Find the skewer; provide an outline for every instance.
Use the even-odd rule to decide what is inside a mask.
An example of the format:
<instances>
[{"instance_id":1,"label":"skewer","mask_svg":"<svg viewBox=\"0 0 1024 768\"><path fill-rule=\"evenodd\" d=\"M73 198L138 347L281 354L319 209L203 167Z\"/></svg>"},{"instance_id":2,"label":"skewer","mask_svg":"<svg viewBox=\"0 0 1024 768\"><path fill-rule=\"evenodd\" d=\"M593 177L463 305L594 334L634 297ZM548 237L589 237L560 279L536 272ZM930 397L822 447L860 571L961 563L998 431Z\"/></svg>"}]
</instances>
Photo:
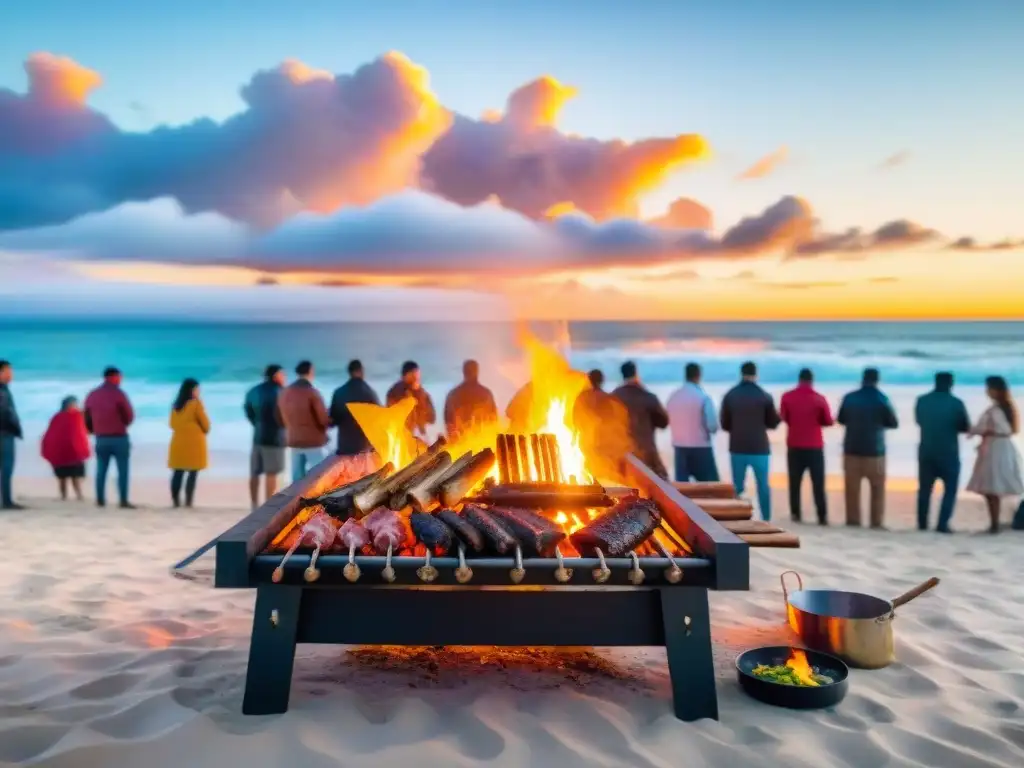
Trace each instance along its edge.
<instances>
[{"instance_id":1,"label":"skewer","mask_svg":"<svg viewBox=\"0 0 1024 768\"><path fill-rule=\"evenodd\" d=\"M291 547L286 553L282 559L281 563L275 569L272 574L272 580L274 583L278 583L282 580L284 573L284 566L290 558L298 549L302 542L301 532Z\"/></svg>"},{"instance_id":2,"label":"skewer","mask_svg":"<svg viewBox=\"0 0 1024 768\"><path fill-rule=\"evenodd\" d=\"M391 560L393 553L393 546L389 543L386 555L385 567L382 571L382 578L389 583L395 582L396 574L391 564Z\"/></svg>"},{"instance_id":3,"label":"skewer","mask_svg":"<svg viewBox=\"0 0 1024 768\"><path fill-rule=\"evenodd\" d=\"M595 553L599 561L599 567L591 572L596 583L601 584L606 583L611 576L611 572L606 563L603 552L600 548L595 548Z\"/></svg>"},{"instance_id":4,"label":"skewer","mask_svg":"<svg viewBox=\"0 0 1024 768\"><path fill-rule=\"evenodd\" d=\"M460 543L458 550L459 567L456 569L455 574L456 580L461 584L465 584L469 582L473 575L472 569L467 566L465 559L465 551L464 546Z\"/></svg>"},{"instance_id":5,"label":"skewer","mask_svg":"<svg viewBox=\"0 0 1024 768\"><path fill-rule=\"evenodd\" d=\"M435 567L431 565L431 552L429 546L426 550L424 558L424 564L421 568L417 569L417 576L424 582L429 583L433 581L438 577L439 573Z\"/></svg>"},{"instance_id":6,"label":"skewer","mask_svg":"<svg viewBox=\"0 0 1024 768\"><path fill-rule=\"evenodd\" d=\"M515 584L521 583L526 574L522 561L522 554L521 547L517 544L515 548L514 559L515 557L515 566L510 572L510 579Z\"/></svg>"},{"instance_id":7,"label":"skewer","mask_svg":"<svg viewBox=\"0 0 1024 768\"><path fill-rule=\"evenodd\" d=\"M320 575L320 571L315 566L321 550L321 545L317 543L312 554L309 567L304 572L304 577L305 581L311 583L317 581Z\"/></svg>"},{"instance_id":8,"label":"skewer","mask_svg":"<svg viewBox=\"0 0 1024 768\"><path fill-rule=\"evenodd\" d=\"M649 540L662 556L670 562L670 567L665 570L664 577L670 584L676 584L680 582L683 576L683 571L677 564L674 558L657 538L652 536Z\"/></svg>"},{"instance_id":9,"label":"skewer","mask_svg":"<svg viewBox=\"0 0 1024 768\"><path fill-rule=\"evenodd\" d=\"M639 560L635 551L631 551L629 555L632 561L633 565L628 577L630 582L635 586L639 586L644 580L645 576L644 572L640 568Z\"/></svg>"},{"instance_id":10,"label":"skewer","mask_svg":"<svg viewBox=\"0 0 1024 768\"><path fill-rule=\"evenodd\" d=\"M565 568L562 554L560 550L556 548L555 555L558 562L558 567L555 572L555 580L561 583L566 583L571 580L574 570Z\"/></svg>"},{"instance_id":11,"label":"skewer","mask_svg":"<svg viewBox=\"0 0 1024 768\"><path fill-rule=\"evenodd\" d=\"M354 545L349 547L349 561L343 569L343 575L348 581L354 583L360 578L361 574L360 568L355 562L355 554L356 548Z\"/></svg>"}]
</instances>

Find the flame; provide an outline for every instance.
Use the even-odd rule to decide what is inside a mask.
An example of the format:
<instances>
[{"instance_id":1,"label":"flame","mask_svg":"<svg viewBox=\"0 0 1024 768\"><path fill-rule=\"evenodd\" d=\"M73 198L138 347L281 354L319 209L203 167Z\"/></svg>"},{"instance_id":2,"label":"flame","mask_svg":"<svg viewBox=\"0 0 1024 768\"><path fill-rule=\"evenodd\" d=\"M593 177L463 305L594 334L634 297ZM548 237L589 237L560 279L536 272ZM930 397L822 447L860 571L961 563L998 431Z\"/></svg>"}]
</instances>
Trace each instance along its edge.
<instances>
[{"instance_id":1,"label":"flame","mask_svg":"<svg viewBox=\"0 0 1024 768\"><path fill-rule=\"evenodd\" d=\"M799 680L805 685L814 687L819 686L819 682L815 679L813 670L804 651L799 649L793 649L791 656L786 662L786 666L791 669Z\"/></svg>"},{"instance_id":2,"label":"flame","mask_svg":"<svg viewBox=\"0 0 1024 768\"><path fill-rule=\"evenodd\" d=\"M371 404L355 403L348 404L349 410L377 454L386 462L391 461L397 470L409 463L421 450L421 444L409 430L406 425L409 417L416 404L415 398L408 397L387 408Z\"/></svg>"}]
</instances>

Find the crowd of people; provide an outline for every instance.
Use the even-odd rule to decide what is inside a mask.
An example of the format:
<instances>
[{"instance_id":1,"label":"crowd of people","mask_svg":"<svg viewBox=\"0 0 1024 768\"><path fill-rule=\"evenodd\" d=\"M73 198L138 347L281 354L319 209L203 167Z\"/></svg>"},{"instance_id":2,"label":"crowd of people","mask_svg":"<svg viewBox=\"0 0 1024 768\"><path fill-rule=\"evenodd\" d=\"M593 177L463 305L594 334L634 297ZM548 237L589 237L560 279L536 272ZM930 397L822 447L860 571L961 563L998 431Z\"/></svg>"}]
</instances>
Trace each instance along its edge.
<instances>
[{"instance_id":1,"label":"crowd of people","mask_svg":"<svg viewBox=\"0 0 1024 768\"><path fill-rule=\"evenodd\" d=\"M728 433L730 476L738 495L744 495L747 476L753 474L756 498L763 519L771 520L769 433L785 423L790 516L796 522L802 521L801 486L809 474L817 521L828 525L824 429L842 424L846 525L862 525L861 491L866 480L869 489L868 522L875 529L885 528L886 431L898 427L896 411L879 387L879 370L866 368L859 388L844 396L834 417L827 399L815 389L812 370L801 369L796 386L783 395L779 404L758 384L756 363L743 363L739 382L727 392L718 408L701 385L701 367L695 363L686 364L684 384L664 404L641 383L635 362L621 365L622 385L607 393L601 370L588 373L589 386L578 396L571 413L587 457L633 451L659 475L669 477L654 440L657 430L670 429L676 481L720 481L712 440L719 429ZM311 361L300 361L290 384L281 365L268 365L262 381L247 392L242 407L254 431L248 481L252 506L258 506L261 481L266 499L274 494L289 452L293 482L326 457L330 429L336 429L336 454L357 455L372 448L347 405L359 403L382 405L379 396L364 378L362 362L353 359L348 366L348 380L334 391L328 404L313 383L315 370ZM1020 455L1011 439L1019 430L1019 415L1004 378L993 375L984 382L991 404L972 426L964 403L952 393L953 375L939 372L933 390L917 399L914 417L920 429L917 522L921 530L929 529L931 500L936 481L944 485L935 531L950 534L961 470L959 437L966 434L982 438L967 489L984 497L990 517L990 531L998 532L1001 500L1024 494ZM119 505L129 509L130 428L135 418L131 402L121 387L121 371L111 366L81 406L75 397L65 398L42 438L41 454L53 467L62 499L71 491L81 500L85 461L96 451L95 500L103 508L110 462L116 464ZM199 381L185 378L170 409L168 462L172 506L193 506L199 473L208 467L207 438L211 424L200 397ZM450 391L444 401L443 424L449 436L500 417L492 391L480 382L478 362L465 361L462 382ZM9 362L0 360L0 499L3 509L22 509L11 494L17 440L24 436L9 386L14 370ZM408 360L383 401L389 406L411 397L415 401L406 424L421 439L438 419L432 399L422 386L420 366ZM512 399L505 410L513 431L525 429L534 390L529 382ZM1024 502L1014 520L1024 528Z\"/></svg>"}]
</instances>

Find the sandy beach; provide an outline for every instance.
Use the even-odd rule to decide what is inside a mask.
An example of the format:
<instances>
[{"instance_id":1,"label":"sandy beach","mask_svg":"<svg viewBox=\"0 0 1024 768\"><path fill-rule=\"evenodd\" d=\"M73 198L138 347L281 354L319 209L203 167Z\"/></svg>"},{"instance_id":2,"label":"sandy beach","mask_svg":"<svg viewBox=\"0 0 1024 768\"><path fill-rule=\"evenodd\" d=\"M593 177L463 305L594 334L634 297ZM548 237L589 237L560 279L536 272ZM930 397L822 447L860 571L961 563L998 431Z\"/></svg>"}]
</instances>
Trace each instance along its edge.
<instances>
[{"instance_id":1,"label":"sandy beach","mask_svg":"<svg viewBox=\"0 0 1024 768\"><path fill-rule=\"evenodd\" d=\"M685 724L672 717L664 652L656 649L581 649L572 651L467 649L445 651L299 646L290 711L282 716L242 717L240 711L254 594L171 578L167 567L244 515L240 482L207 483L202 510L172 511L163 507L164 484L140 485L137 499L148 507L129 512L54 501L49 483L21 486L32 511L0 515L0 534L7 551L0 576L0 766L164 768L178 765L321 766L659 766L1018 766L1024 763L1024 586L1016 577L1021 535L971 535L986 525L979 501L964 498L956 519L964 534L952 537L912 532L912 498L903 491L889 494L891 534L801 525L802 550L752 551L751 592L712 594L712 614L721 720ZM934 574L943 579L938 589L901 610L897 623L898 662L884 671L853 671L849 697L833 710L803 713L768 707L745 697L734 681L733 658L746 647L788 641L778 575L793 567L813 586L859 589L890 598ZM200 574L213 568L209 557L195 564Z\"/></svg>"}]
</instances>

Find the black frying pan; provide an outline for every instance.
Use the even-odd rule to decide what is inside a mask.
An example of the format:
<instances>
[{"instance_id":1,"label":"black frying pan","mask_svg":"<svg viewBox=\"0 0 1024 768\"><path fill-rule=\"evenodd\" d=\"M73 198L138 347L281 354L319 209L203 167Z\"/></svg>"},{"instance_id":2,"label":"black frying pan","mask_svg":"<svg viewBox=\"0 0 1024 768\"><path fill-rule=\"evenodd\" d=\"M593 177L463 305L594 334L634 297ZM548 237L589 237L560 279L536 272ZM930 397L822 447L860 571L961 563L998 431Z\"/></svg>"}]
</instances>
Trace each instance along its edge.
<instances>
[{"instance_id":1,"label":"black frying pan","mask_svg":"<svg viewBox=\"0 0 1024 768\"><path fill-rule=\"evenodd\" d=\"M849 667L835 656L807 649L799 649L805 651L809 663L820 673L833 679L833 683L814 687L792 686L774 682L757 677L752 674L753 669L760 664L772 666L785 664L793 649L789 646L769 646L746 651L737 658L736 663L739 684L747 694L767 704L797 709L810 709L828 707L838 703L847 695Z\"/></svg>"}]
</instances>

